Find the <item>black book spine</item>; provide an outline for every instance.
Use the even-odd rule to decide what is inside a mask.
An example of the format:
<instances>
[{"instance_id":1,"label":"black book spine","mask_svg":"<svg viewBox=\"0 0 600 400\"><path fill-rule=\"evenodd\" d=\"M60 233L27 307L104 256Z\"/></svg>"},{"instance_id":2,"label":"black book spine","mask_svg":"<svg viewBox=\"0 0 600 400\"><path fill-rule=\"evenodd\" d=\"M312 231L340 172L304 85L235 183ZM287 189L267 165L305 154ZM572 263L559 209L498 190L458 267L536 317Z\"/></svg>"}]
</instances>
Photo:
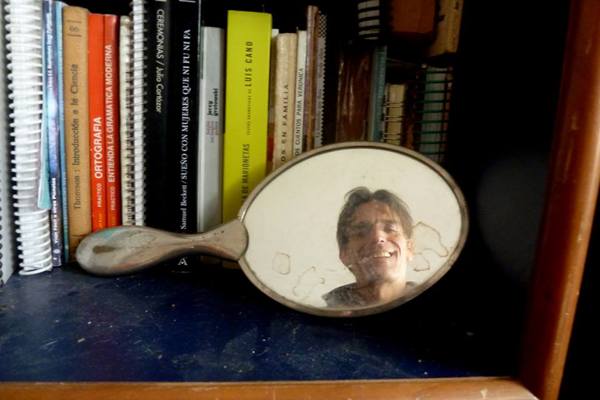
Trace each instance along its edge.
<instances>
[{"instance_id":1,"label":"black book spine","mask_svg":"<svg viewBox=\"0 0 600 400\"><path fill-rule=\"evenodd\" d=\"M169 219L169 229L179 232L190 233L197 233L197 163L198 130L199 50L199 41L200 7L199 0L177 0L173 5L173 20L178 22L171 25L171 62L169 116L169 173L170 193L169 208L173 213ZM177 260L177 266L184 266L189 265L189 258L183 257Z\"/></svg>"},{"instance_id":2,"label":"black book spine","mask_svg":"<svg viewBox=\"0 0 600 400\"><path fill-rule=\"evenodd\" d=\"M168 187L168 177L167 170L168 150L167 143L169 135L169 114L169 88L171 84L171 31L172 11L174 0L148 0L147 5L147 60L146 64L147 92L148 103L146 109L146 169L148 178L146 184L146 203L147 225L158 228L168 229L167 215L164 211L163 199Z\"/></svg>"}]
</instances>

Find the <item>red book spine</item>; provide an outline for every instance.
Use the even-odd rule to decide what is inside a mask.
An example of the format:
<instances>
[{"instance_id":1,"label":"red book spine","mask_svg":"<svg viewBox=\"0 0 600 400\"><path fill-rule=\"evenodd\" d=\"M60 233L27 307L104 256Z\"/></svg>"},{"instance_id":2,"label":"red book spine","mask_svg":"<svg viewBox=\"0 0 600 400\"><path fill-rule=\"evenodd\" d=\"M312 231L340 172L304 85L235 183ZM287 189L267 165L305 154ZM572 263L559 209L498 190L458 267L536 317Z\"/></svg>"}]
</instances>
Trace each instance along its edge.
<instances>
[{"instance_id":1,"label":"red book spine","mask_svg":"<svg viewBox=\"0 0 600 400\"><path fill-rule=\"evenodd\" d=\"M107 227L121 225L121 199L120 176L119 121L119 91L118 46L118 17L114 15L104 15L104 87L106 150L106 178L107 200Z\"/></svg>"},{"instance_id":2,"label":"red book spine","mask_svg":"<svg viewBox=\"0 0 600 400\"><path fill-rule=\"evenodd\" d=\"M107 227L106 188L106 168L105 117L104 65L104 16L100 14L89 14L88 27L88 73L89 85L88 89L89 101L90 162L92 216L92 230L95 231Z\"/></svg>"}]
</instances>

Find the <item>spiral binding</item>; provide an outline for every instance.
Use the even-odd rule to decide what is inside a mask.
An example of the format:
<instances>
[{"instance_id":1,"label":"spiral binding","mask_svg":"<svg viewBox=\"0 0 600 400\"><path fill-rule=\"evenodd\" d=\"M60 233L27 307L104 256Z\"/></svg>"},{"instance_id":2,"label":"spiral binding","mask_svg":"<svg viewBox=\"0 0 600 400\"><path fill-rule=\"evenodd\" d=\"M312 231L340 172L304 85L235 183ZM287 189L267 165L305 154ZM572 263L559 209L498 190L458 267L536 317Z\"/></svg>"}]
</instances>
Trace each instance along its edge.
<instances>
[{"instance_id":1,"label":"spiral binding","mask_svg":"<svg viewBox=\"0 0 600 400\"><path fill-rule=\"evenodd\" d=\"M453 71L451 67L441 67L425 66L420 73L416 84L417 98L414 109L415 113L415 125L414 134L418 145L416 150L439 163L444 163L447 151L447 139L449 120L450 103L453 81Z\"/></svg>"},{"instance_id":2,"label":"spiral binding","mask_svg":"<svg viewBox=\"0 0 600 400\"><path fill-rule=\"evenodd\" d=\"M382 16L382 4L383 0L357 0L357 29L358 37L365 40L378 40L381 38L383 25Z\"/></svg>"},{"instance_id":3,"label":"spiral binding","mask_svg":"<svg viewBox=\"0 0 600 400\"><path fill-rule=\"evenodd\" d=\"M133 103L132 107L133 113L133 163L133 180L134 204L134 221L135 225L145 225L145 169L144 158L145 154L144 143L144 135L145 95L145 81L144 70L146 46L145 37L146 20L144 0L133 0L131 4L133 30L132 83Z\"/></svg>"},{"instance_id":4,"label":"spiral binding","mask_svg":"<svg viewBox=\"0 0 600 400\"><path fill-rule=\"evenodd\" d=\"M133 51L131 18L127 16L122 16L120 27L121 31L120 42L120 58L123 68L120 69L121 78L120 92L121 90L121 127L120 134L121 148L121 177L122 199L122 221L123 225L135 225L135 200L134 151L133 126L133 93L132 56Z\"/></svg>"},{"instance_id":5,"label":"spiral binding","mask_svg":"<svg viewBox=\"0 0 600 400\"><path fill-rule=\"evenodd\" d=\"M42 14L41 2L34 0L6 0L6 14L7 65L8 75L9 125L10 129L13 201L20 266L20 273L26 275L35 274L52 269L51 256L49 215L47 210L38 208L37 203L40 184L40 166L43 89L42 78L42 26L41 22Z\"/></svg>"},{"instance_id":6,"label":"spiral binding","mask_svg":"<svg viewBox=\"0 0 600 400\"><path fill-rule=\"evenodd\" d=\"M13 240L13 233L11 229L10 200L10 169L8 148L9 150L8 136L5 134L7 117L5 98L6 94L5 56L4 51L5 45L2 34L0 37L0 58L3 62L0 66L0 287L4 284L13 272L16 264L13 259L14 251L12 244ZM4 32L4 8L0 5L0 31Z\"/></svg>"}]
</instances>

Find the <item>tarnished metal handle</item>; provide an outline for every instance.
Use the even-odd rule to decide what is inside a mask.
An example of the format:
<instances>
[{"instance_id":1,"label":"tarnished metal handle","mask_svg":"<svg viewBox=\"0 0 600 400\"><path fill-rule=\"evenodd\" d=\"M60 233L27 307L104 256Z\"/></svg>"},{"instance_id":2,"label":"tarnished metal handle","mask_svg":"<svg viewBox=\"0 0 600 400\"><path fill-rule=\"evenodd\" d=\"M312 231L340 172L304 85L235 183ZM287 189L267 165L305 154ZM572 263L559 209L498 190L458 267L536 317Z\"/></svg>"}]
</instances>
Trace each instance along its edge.
<instances>
[{"instance_id":1,"label":"tarnished metal handle","mask_svg":"<svg viewBox=\"0 0 600 400\"><path fill-rule=\"evenodd\" d=\"M213 255L223 258L237 261L244 253L248 244L247 231L240 221L236 219L208 232L200 234L179 234L142 226L123 226L105 229L89 235L79 244L76 254L76 258L81 267L91 273L99 275L118 275L135 272L147 268L165 260L184 254L200 253Z\"/></svg>"}]
</instances>

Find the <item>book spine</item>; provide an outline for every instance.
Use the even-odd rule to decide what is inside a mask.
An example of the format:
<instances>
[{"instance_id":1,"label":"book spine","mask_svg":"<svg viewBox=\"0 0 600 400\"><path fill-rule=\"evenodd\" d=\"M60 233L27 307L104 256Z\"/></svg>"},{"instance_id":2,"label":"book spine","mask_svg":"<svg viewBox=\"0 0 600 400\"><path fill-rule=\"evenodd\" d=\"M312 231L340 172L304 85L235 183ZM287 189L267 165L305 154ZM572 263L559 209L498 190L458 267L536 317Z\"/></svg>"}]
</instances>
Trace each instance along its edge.
<instances>
[{"instance_id":1,"label":"book spine","mask_svg":"<svg viewBox=\"0 0 600 400\"><path fill-rule=\"evenodd\" d=\"M88 52L89 51L88 71L89 85L88 89L89 95L89 120L90 146L90 164L92 215L92 227L93 231L105 228L107 224L106 193L106 159L105 126L104 53L104 16L100 14L89 14Z\"/></svg>"},{"instance_id":2,"label":"book spine","mask_svg":"<svg viewBox=\"0 0 600 400\"><path fill-rule=\"evenodd\" d=\"M6 67L8 83L9 122L7 126L10 135L12 188L12 198L11 205L14 210L18 255L21 275L30 275L52 270L52 259L49 216L48 210L39 208L40 186L48 187L46 180L43 186L40 165L42 161L43 89L43 58L42 49L43 33L41 27L43 16L41 1L30 0L7 0L6 7L7 14L4 21L6 25L5 39L7 40L6 53Z\"/></svg>"},{"instance_id":3,"label":"book spine","mask_svg":"<svg viewBox=\"0 0 600 400\"><path fill-rule=\"evenodd\" d=\"M307 41L305 79L304 100L305 98L304 115L304 150L313 150L315 141L315 121L316 99L316 79L317 67L316 63L317 41L317 21L319 10L317 6L309 5L306 12L307 28Z\"/></svg>"},{"instance_id":4,"label":"book spine","mask_svg":"<svg viewBox=\"0 0 600 400\"><path fill-rule=\"evenodd\" d=\"M252 190L264 177L266 170L268 103L269 62L271 34L271 15L264 13L228 11L228 20L226 60L226 78L224 156L223 209L223 220L230 220L236 217L241 206Z\"/></svg>"},{"instance_id":5,"label":"book spine","mask_svg":"<svg viewBox=\"0 0 600 400\"><path fill-rule=\"evenodd\" d=\"M274 87L274 138L273 169L277 169L293 157L293 123L295 91L297 40L297 35L294 33L283 33L278 36L276 42L276 58Z\"/></svg>"},{"instance_id":6,"label":"book spine","mask_svg":"<svg viewBox=\"0 0 600 400\"><path fill-rule=\"evenodd\" d=\"M277 60L277 54L276 49L277 37L279 34L279 29L273 28L271 32L270 52L269 79L269 98L268 111L267 134L267 165L266 174L270 173L273 169L273 164L272 164L274 148L274 135L275 113L274 109L275 99L275 67Z\"/></svg>"},{"instance_id":7,"label":"book spine","mask_svg":"<svg viewBox=\"0 0 600 400\"><path fill-rule=\"evenodd\" d=\"M417 126L416 132L418 139L418 151L439 163L444 163L447 147L447 137L450 99L452 86L452 70L449 68L442 68L427 66L423 72L422 76L422 93L419 94L420 102L420 109L418 109L418 118L415 125Z\"/></svg>"},{"instance_id":8,"label":"book spine","mask_svg":"<svg viewBox=\"0 0 600 400\"><path fill-rule=\"evenodd\" d=\"M194 0L178 0L173 5L173 19L178 23L171 26L171 59L172 67L170 76L169 107L168 165L168 179L170 184L168 205L170 213L168 217L168 229L180 232L192 233L197 232L197 176L198 116L197 109L199 78L198 73L198 44L200 9L199 2ZM189 257L181 257L175 262L179 266L189 266Z\"/></svg>"},{"instance_id":9,"label":"book spine","mask_svg":"<svg viewBox=\"0 0 600 400\"><path fill-rule=\"evenodd\" d=\"M51 63L51 56L53 47L52 42L48 43L49 29L47 20L50 7L47 1L39 2L40 8L40 18L41 22L37 20L36 27L41 33L41 41L35 44L42 47L40 51L42 69L41 73L42 89L41 135L40 150L40 155L37 161L39 165L39 179L37 182L37 207L46 210L51 210L49 166L49 159L48 155L49 147L48 140L49 136L48 117L48 100L50 96L51 83L48 82L48 68L52 68ZM49 212L49 225L51 217ZM50 238L51 243L53 238Z\"/></svg>"},{"instance_id":10,"label":"book spine","mask_svg":"<svg viewBox=\"0 0 600 400\"><path fill-rule=\"evenodd\" d=\"M316 62L315 85L315 107L314 148L322 147L324 140L324 129L325 107L325 94L326 54L327 16L319 11L317 18L316 53L315 52Z\"/></svg>"},{"instance_id":11,"label":"book spine","mask_svg":"<svg viewBox=\"0 0 600 400\"><path fill-rule=\"evenodd\" d=\"M104 102L105 106L106 176L107 222L108 227L121 225L121 200L120 177L120 167L119 118L119 79L118 56L118 17L114 15L104 15Z\"/></svg>"},{"instance_id":12,"label":"book spine","mask_svg":"<svg viewBox=\"0 0 600 400\"><path fill-rule=\"evenodd\" d=\"M368 113L367 136L369 141L380 142L383 140L382 120L383 112L383 103L385 95L386 66L387 58L387 45L379 45L374 48L372 55L371 76L370 85L369 108Z\"/></svg>"},{"instance_id":13,"label":"book spine","mask_svg":"<svg viewBox=\"0 0 600 400\"><path fill-rule=\"evenodd\" d=\"M89 124L88 89L88 10L78 7L66 6L63 11L64 63L64 101L67 189L67 200L69 220L69 246L71 257L80 241L92 230L91 218L90 181Z\"/></svg>"},{"instance_id":14,"label":"book spine","mask_svg":"<svg viewBox=\"0 0 600 400\"><path fill-rule=\"evenodd\" d=\"M66 5L62 2L58 0L55 4L55 22L56 30L55 39L56 43L57 69L58 109L59 126L60 160L61 182L60 181L62 214L63 238L63 256L65 263L69 259L69 225L67 191L66 153L65 132L64 95L64 72L63 25L63 9Z\"/></svg>"},{"instance_id":15,"label":"book spine","mask_svg":"<svg viewBox=\"0 0 600 400\"><path fill-rule=\"evenodd\" d=\"M405 106L406 84L386 84L386 95L384 105L384 130L382 139L385 143L397 145L404 145L404 122Z\"/></svg>"},{"instance_id":16,"label":"book spine","mask_svg":"<svg viewBox=\"0 0 600 400\"><path fill-rule=\"evenodd\" d=\"M5 133L0 135L0 238L2 238L2 245L0 248L0 287L7 283L8 280L17 268L16 234L14 227L14 220L10 185L11 177L10 152L11 148L9 139L8 114L7 102L8 99L6 63L2 62L0 66L0 132ZM10 12L5 12L5 7L0 7L0 28L4 34L3 39L0 44L0 58L6 61L6 43L5 18Z\"/></svg>"},{"instance_id":17,"label":"book spine","mask_svg":"<svg viewBox=\"0 0 600 400\"><path fill-rule=\"evenodd\" d=\"M307 34L305 30L299 30L297 33L297 60L295 101L294 114L294 134L293 151L294 157L299 155L303 152L304 132L304 112L305 100L304 95L305 87L306 65Z\"/></svg>"},{"instance_id":18,"label":"book spine","mask_svg":"<svg viewBox=\"0 0 600 400\"><path fill-rule=\"evenodd\" d=\"M198 174L198 229L202 232L215 227L221 223L221 208L222 198L221 193L222 173L223 134L224 63L225 38L223 29L214 27L202 27L201 40L201 58L199 115Z\"/></svg>"},{"instance_id":19,"label":"book spine","mask_svg":"<svg viewBox=\"0 0 600 400\"><path fill-rule=\"evenodd\" d=\"M63 264L63 224L60 153L60 145L58 93L58 59L56 45L55 9L53 0L44 0L43 7L44 46L43 50L44 58L44 89L45 133L47 140L47 147L50 199L50 223L52 258L52 266L59 266Z\"/></svg>"},{"instance_id":20,"label":"book spine","mask_svg":"<svg viewBox=\"0 0 600 400\"><path fill-rule=\"evenodd\" d=\"M437 8L437 16L436 20L437 24L435 37L433 43L428 47L427 54L430 58L456 53L458 49L459 37L464 4L464 0L441 0Z\"/></svg>"},{"instance_id":21,"label":"book spine","mask_svg":"<svg viewBox=\"0 0 600 400\"><path fill-rule=\"evenodd\" d=\"M146 111L146 161L146 167L149 178L146 183L147 187L147 225L163 229L168 227L167 213L164 212L163 201L168 184L168 176L167 171L169 126L168 124L169 94L171 83L171 65L174 59L171 55L172 38L171 33L171 26L172 16L175 0L151 0L146 2L147 8L147 40L146 85L148 104Z\"/></svg>"}]
</instances>

